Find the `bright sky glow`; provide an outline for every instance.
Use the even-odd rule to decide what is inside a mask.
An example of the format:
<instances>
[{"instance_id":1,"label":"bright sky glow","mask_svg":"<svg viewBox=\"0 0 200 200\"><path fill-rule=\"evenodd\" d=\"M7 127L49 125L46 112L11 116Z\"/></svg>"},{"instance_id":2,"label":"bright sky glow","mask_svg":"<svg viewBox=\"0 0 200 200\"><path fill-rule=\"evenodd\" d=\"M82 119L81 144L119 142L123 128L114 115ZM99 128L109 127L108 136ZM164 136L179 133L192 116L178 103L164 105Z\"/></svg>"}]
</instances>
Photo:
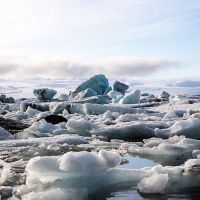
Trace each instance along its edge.
<instances>
[{"instance_id":1,"label":"bright sky glow","mask_svg":"<svg viewBox=\"0 0 200 200\"><path fill-rule=\"evenodd\" d=\"M108 76L159 78L167 79L165 78L189 77L200 76L200 0L80 0L0 0L0 78L17 78L45 76L52 78L71 78L79 76L90 76L97 73L104 73Z\"/></svg>"}]
</instances>

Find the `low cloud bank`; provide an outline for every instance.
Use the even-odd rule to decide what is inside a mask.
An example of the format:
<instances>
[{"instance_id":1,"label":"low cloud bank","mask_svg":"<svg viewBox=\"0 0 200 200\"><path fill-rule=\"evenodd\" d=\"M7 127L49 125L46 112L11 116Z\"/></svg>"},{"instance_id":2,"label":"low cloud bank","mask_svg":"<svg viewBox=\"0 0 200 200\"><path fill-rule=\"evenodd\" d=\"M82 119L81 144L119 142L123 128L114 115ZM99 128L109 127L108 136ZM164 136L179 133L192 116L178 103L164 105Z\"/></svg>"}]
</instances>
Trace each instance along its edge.
<instances>
[{"instance_id":1,"label":"low cloud bank","mask_svg":"<svg viewBox=\"0 0 200 200\"><path fill-rule=\"evenodd\" d=\"M21 60L16 60L0 61L0 78L20 78L29 77L31 78L41 76L39 77L60 78L75 78L88 77L97 74L101 73L106 75L110 77L115 77L119 76L124 77L128 76L141 77L150 75L154 75L161 71L179 67L179 63L174 61L155 59L142 59L120 58L109 58L111 59L102 60L91 62L85 62L77 61L52 59L48 61L48 60L35 63L34 64L33 59L29 62L26 58L26 62L20 61Z\"/></svg>"}]
</instances>

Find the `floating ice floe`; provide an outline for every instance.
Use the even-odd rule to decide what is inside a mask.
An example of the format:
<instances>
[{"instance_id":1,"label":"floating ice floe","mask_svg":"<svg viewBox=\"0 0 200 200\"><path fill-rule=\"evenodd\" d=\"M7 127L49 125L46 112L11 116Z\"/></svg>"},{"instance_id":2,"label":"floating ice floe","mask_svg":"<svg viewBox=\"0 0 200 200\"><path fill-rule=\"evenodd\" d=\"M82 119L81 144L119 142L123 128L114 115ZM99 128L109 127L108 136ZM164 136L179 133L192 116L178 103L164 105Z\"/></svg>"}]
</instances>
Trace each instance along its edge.
<instances>
[{"instance_id":1,"label":"floating ice floe","mask_svg":"<svg viewBox=\"0 0 200 200\"><path fill-rule=\"evenodd\" d=\"M198 140L186 138L183 136L173 136L172 138L166 139L157 138L145 139L143 144L138 145L136 144L130 145L122 144L120 148L122 149L126 149L129 153L150 159L163 164L168 165L181 164L186 160L193 157L193 153L192 152L197 149L200 149L200 141Z\"/></svg>"},{"instance_id":2,"label":"floating ice floe","mask_svg":"<svg viewBox=\"0 0 200 200\"><path fill-rule=\"evenodd\" d=\"M101 105L88 103L82 104L78 103L76 104L71 104L69 107L69 108L70 113L77 113L91 115L97 115L105 113L108 109L109 110L112 112L118 112L119 114L134 113L141 113L145 112L145 109L139 108L131 108L130 106L118 105Z\"/></svg>"},{"instance_id":3,"label":"floating ice floe","mask_svg":"<svg viewBox=\"0 0 200 200\"><path fill-rule=\"evenodd\" d=\"M65 143L70 145L74 144L75 145L80 144L84 144L88 143L88 140L80 136L76 135L66 134L62 134L64 135L58 135L50 137L33 138L12 140L13 139L9 140L0 141L0 148L2 148L7 147L5 148L12 147L24 147L28 146L39 145L44 143L45 144L63 144Z\"/></svg>"},{"instance_id":4,"label":"floating ice floe","mask_svg":"<svg viewBox=\"0 0 200 200\"><path fill-rule=\"evenodd\" d=\"M172 126L166 129L161 129L157 128L155 129L155 133L156 137L167 138L171 137L175 135L184 135L189 138L199 139L200 137L200 119L194 119L190 118L186 120L184 120L176 121Z\"/></svg>"},{"instance_id":5,"label":"floating ice floe","mask_svg":"<svg viewBox=\"0 0 200 200\"><path fill-rule=\"evenodd\" d=\"M156 124L152 123L147 123L136 121L129 122L123 123L117 123L117 124L111 121L115 118L114 117L110 112L108 112L104 115L100 117L102 117L102 122L98 121L95 122L94 119L90 121L80 117L73 117L69 119L66 125L67 129L70 133L73 133L85 136L97 135L98 136L104 136L108 138L115 139L128 139L145 138L149 138L155 136L154 133L154 128L157 127ZM109 124L108 122L109 119Z\"/></svg>"},{"instance_id":6,"label":"floating ice floe","mask_svg":"<svg viewBox=\"0 0 200 200\"><path fill-rule=\"evenodd\" d=\"M44 101L48 100L48 101L52 100L55 95L56 95L57 91L52 89L44 88L40 88L42 89L35 89L33 90L33 94L35 95L38 100Z\"/></svg>"}]
</instances>

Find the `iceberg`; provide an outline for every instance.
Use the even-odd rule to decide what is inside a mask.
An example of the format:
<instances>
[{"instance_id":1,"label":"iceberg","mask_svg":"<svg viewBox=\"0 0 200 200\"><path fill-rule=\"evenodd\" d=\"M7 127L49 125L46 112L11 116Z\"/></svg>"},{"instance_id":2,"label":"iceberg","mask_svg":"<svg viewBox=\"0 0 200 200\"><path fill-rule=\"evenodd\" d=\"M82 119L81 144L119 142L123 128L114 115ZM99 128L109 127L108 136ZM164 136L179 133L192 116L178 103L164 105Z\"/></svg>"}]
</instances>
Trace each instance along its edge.
<instances>
[{"instance_id":1,"label":"iceberg","mask_svg":"<svg viewBox=\"0 0 200 200\"><path fill-rule=\"evenodd\" d=\"M109 88L109 84L108 80L104 75L100 74L98 75L96 75L92 77L88 80L84 82L76 88L74 92L72 93L78 93L89 88L93 90L99 95L103 95L105 91Z\"/></svg>"}]
</instances>

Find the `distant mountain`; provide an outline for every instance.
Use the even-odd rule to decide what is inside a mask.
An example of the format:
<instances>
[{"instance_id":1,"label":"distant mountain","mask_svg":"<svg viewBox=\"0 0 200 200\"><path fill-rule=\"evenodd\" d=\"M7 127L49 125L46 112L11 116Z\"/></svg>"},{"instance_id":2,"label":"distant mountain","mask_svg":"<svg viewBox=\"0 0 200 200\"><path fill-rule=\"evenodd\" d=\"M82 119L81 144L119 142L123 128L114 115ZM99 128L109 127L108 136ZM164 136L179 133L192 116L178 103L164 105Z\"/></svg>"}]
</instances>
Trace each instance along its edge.
<instances>
[{"instance_id":1,"label":"distant mountain","mask_svg":"<svg viewBox=\"0 0 200 200\"><path fill-rule=\"evenodd\" d=\"M186 80L185 81L181 81L176 83L175 86L178 87L200 87L200 81Z\"/></svg>"}]
</instances>

